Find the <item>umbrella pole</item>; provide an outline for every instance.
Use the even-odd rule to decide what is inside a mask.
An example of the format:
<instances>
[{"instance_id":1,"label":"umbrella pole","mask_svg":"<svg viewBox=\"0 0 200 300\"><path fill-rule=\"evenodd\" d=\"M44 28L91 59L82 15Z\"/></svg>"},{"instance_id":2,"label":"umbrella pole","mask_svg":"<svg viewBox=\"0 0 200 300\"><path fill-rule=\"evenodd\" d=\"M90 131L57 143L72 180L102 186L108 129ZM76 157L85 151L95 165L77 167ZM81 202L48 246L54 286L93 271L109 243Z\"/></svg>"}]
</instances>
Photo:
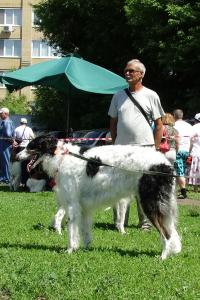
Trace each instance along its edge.
<instances>
[{"instance_id":1,"label":"umbrella pole","mask_svg":"<svg viewBox=\"0 0 200 300\"><path fill-rule=\"evenodd\" d=\"M67 102L67 121L66 119L67 123L67 129L66 127L67 131L67 135L69 138L70 134L69 120L70 108L70 101L68 97Z\"/></svg>"}]
</instances>

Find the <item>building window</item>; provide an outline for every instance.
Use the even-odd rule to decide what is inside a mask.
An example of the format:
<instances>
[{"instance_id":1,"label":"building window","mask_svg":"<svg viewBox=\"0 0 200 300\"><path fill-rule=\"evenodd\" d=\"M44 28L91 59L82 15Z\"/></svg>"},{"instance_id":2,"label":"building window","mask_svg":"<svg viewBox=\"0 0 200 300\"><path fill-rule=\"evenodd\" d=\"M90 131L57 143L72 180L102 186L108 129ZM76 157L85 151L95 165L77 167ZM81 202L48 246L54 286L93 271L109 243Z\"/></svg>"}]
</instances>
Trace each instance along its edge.
<instances>
[{"instance_id":1,"label":"building window","mask_svg":"<svg viewBox=\"0 0 200 300\"><path fill-rule=\"evenodd\" d=\"M0 56L3 57L21 57L21 40L4 39L1 39L0 42Z\"/></svg>"},{"instance_id":2,"label":"building window","mask_svg":"<svg viewBox=\"0 0 200 300\"><path fill-rule=\"evenodd\" d=\"M33 40L32 43L32 57L52 57L59 56L58 53L58 51L53 48L54 47L49 46L47 42L37 40Z\"/></svg>"},{"instance_id":3,"label":"building window","mask_svg":"<svg viewBox=\"0 0 200 300\"><path fill-rule=\"evenodd\" d=\"M21 25L22 23L21 9L0 9L0 25Z\"/></svg>"},{"instance_id":4,"label":"building window","mask_svg":"<svg viewBox=\"0 0 200 300\"><path fill-rule=\"evenodd\" d=\"M38 23L40 23L40 20L37 16L33 8L32 13L32 26L38 26Z\"/></svg>"},{"instance_id":5,"label":"building window","mask_svg":"<svg viewBox=\"0 0 200 300\"><path fill-rule=\"evenodd\" d=\"M2 83L0 81L0 88L6 88L6 86ZM6 73L4 71L0 71L0 76L4 75Z\"/></svg>"}]
</instances>

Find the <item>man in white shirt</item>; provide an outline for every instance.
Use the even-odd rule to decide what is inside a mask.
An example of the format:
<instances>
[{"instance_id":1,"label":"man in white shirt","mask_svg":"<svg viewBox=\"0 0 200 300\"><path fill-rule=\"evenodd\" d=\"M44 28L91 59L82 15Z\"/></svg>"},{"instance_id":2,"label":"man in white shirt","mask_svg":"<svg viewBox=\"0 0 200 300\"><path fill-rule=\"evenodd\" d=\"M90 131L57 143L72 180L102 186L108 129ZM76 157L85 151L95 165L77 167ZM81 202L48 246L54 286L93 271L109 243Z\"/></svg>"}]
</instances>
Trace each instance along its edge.
<instances>
[{"instance_id":1,"label":"man in white shirt","mask_svg":"<svg viewBox=\"0 0 200 300\"><path fill-rule=\"evenodd\" d=\"M20 151L26 147L30 140L32 140L34 138L34 134L32 130L28 125L27 127L27 119L25 118L21 118L20 122L20 126L17 127L14 132L14 138L15 140L14 145L20 148ZM17 143L17 139L18 141L22 140L21 141L20 143Z\"/></svg>"},{"instance_id":2,"label":"man in white shirt","mask_svg":"<svg viewBox=\"0 0 200 300\"><path fill-rule=\"evenodd\" d=\"M191 144L191 140L193 133L192 125L184 121L183 120L183 112L181 109L177 109L173 112L175 120L175 124L174 128L178 131L179 138L178 136L178 149L176 157L175 168L176 166L176 172L179 177L177 178L177 182L180 188L181 193L178 198L183 199L187 198L186 187L186 181L185 177L186 173L186 162L189 155L190 148Z\"/></svg>"},{"instance_id":3,"label":"man in white shirt","mask_svg":"<svg viewBox=\"0 0 200 300\"><path fill-rule=\"evenodd\" d=\"M32 130L28 125L27 127L27 119L25 118L21 118L20 122L20 126L17 127L14 132L14 137L13 148L15 149L15 153L22 151L35 136ZM27 180L29 176L27 170L27 163L26 161L22 161L21 168L22 172L21 179L21 184L24 185L25 185Z\"/></svg>"},{"instance_id":4,"label":"man in white shirt","mask_svg":"<svg viewBox=\"0 0 200 300\"><path fill-rule=\"evenodd\" d=\"M158 151L162 135L162 122L161 118L164 114L158 94L154 91L142 85L142 83L146 70L144 64L137 59L133 59L127 63L123 73L129 86L129 90L132 95L137 101L143 109L148 119L148 122L142 113L132 101L124 90L120 91L113 96L110 106L108 114L110 117L110 127L112 140L113 144L118 144L125 145L130 144L153 147L155 146ZM137 199L137 208L139 221L138 228L147 229L152 227L143 212L138 199ZM115 220L115 214L119 216L118 207L114 213L114 222ZM150 124L155 125L154 132L150 125ZM128 216L127 216L125 225L127 225Z\"/></svg>"}]
</instances>

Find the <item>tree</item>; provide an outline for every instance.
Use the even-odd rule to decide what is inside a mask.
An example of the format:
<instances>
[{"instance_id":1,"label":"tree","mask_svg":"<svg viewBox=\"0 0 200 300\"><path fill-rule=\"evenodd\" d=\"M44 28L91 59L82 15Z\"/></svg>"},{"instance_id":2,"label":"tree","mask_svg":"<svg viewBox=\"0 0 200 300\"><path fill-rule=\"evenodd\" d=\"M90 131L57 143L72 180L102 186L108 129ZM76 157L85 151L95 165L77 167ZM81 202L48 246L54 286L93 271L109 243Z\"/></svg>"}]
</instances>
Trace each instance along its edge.
<instances>
[{"instance_id":1,"label":"tree","mask_svg":"<svg viewBox=\"0 0 200 300\"><path fill-rule=\"evenodd\" d=\"M76 51L83 58L118 73L122 71L125 59L127 60L129 48L124 46L128 41L128 26L126 22L123 6L124 1L118 0L109 1L105 0L95 0L87 1L80 0L76 1L68 0L52 0L44 1L34 7L39 20L39 30L42 30L46 39L49 40L51 45L60 49L63 54ZM107 116L108 107L110 102L111 96L105 96L94 94L86 94L82 92L77 94L70 103L70 126L77 129L84 128L107 127L109 123ZM48 111L47 107L42 104L40 96L40 108L44 107L43 118ZM66 119L66 109L62 118ZM120 31L124 31L123 35L118 36ZM52 101L52 106L55 106L56 101ZM59 114L63 114L62 108ZM42 111L40 110L40 116Z\"/></svg>"},{"instance_id":2,"label":"tree","mask_svg":"<svg viewBox=\"0 0 200 300\"><path fill-rule=\"evenodd\" d=\"M200 14L200 6L198 0L189 2L182 0L173 0L169 1L157 0L127 0L125 8L129 24L134 29L132 37L132 45L136 50L145 60L150 62L149 65L150 72L160 88L167 105L171 99L171 106L180 106L184 108L188 111L198 111L200 107L199 103L200 93L199 79L198 76L200 65L200 28L199 24Z\"/></svg>"},{"instance_id":3,"label":"tree","mask_svg":"<svg viewBox=\"0 0 200 300\"><path fill-rule=\"evenodd\" d=\"M76 51L84 58L102 66L118 72L122 70L122 64L131 51L127 45L130 28L125 17L124 4L124 0L115 0L111 1L103 0L51 0L42 2L34 7L39 20L39 30L42 30L46 39L50 41L51 45L60 48L63 54L64 54Z\"/></svg>"},{"instance_id":4,"label":"tree","mask_svg":"<svg viewBox=\"0 0 200 300\"><path fill-rule=\"evenodd\" d=\"M35 121L44 123L46 128L50 130L66 130L68 126L68 111L68 101L69 103L69 127L73 128L73 130L83 129L100 128L106 128L108 124L108 119L106 118L108 107L109 101L107 96L103 96L101 95L88 93L73 89L71 91L70 96L61 93L52 88L46 87L39 87L35 92L36 99L33 114Z\"/></svg>"},{"instance_id":5,"label":"tree","mask_svg":"<svg viewBox=\"0 0 200 300\"><path fill-rule=\"evenodd\" d=\"M148 69L144 79L144 84L155 90L159 93L164 108L167 112L178 107L183 108L188 115L200 110L199 100L200 96L200 89L198 76L200 65L200 28L199 24L200 14L200 6L198 0L194 0L190 2L183 0L115 0L111 1L103 0L47 0L35 6L37 14L40 20L38 29L43 31L46 39L54 46L58 46L63 54L76 51L84 58L103 66L111 70L120 74L122 72L125 62L130 59L136 57L142 60ZM85 105L81 114L86 115L89 107Z\"/></svg>"}]
</instances>

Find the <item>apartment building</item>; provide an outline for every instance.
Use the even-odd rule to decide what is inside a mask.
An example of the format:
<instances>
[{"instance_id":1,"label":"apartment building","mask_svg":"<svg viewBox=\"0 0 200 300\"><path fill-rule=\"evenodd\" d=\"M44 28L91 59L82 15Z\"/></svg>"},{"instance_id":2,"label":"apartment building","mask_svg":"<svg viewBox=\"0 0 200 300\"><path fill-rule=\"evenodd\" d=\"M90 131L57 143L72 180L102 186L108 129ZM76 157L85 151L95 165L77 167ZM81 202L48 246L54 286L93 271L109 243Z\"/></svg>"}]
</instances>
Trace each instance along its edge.
<instances>
[{"instance_id":1,"label":"apartment building","mask_svg":"<svg viewBox=\"0 0 200 300\"><path fill-rule=\"evenodd\" d=\"M0 0L0 73L6 72L31 65L36 63L55 58L56 52L43 39L42 33L38 31L35 23L37 16L35 15L33 5L38 4L41 0ZM33 97L32 92L32 87L27 87L20 91L19 93L25 94L29 101ZM4 85L0 84L0 101L6 96L7 91Z\"/></svg>"}]
</instances>

